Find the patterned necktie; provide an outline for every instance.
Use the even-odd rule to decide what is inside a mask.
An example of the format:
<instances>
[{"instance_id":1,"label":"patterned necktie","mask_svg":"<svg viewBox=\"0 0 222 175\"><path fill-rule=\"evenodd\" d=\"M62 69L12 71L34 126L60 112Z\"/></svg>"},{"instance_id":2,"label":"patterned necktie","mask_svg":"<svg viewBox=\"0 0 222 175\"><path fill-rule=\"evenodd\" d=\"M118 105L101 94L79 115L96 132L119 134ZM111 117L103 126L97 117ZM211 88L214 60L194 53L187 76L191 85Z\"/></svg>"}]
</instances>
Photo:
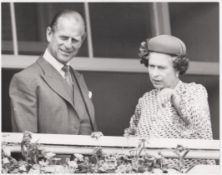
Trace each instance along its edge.
<instances>
[{"instance_id":1,"label":"patterned necktie","mask_svg":"<svg viewBox=\"0 0 222 175\"><path fill-rule=\"evenodd\" d=\"M68 65L64 65L62 69L64 71L65 75L65 79L70 86L72 87L72 77L70 71L70 66Z\"/></svg>"}]
</instances>

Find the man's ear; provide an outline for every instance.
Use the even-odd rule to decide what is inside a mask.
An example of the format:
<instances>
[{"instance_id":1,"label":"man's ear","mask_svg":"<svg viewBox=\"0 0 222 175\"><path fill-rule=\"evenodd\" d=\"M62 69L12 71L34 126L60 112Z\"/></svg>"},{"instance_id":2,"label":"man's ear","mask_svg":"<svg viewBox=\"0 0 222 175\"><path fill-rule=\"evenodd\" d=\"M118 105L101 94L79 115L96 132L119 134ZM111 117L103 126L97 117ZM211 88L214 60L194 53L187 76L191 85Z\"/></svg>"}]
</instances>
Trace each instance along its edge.
<instances>
[{"instance_id":1,"label":"man's ear","mask_svg":"<svg viewBox=\"0 0 222 175\"><path fill-rule=\"evenodd\" d=\"M48 42L51 42L53 32L51 27L47 27L46 32L46 37Z\"/></svg>"},{"instance_id":2,"label":"man's ear","mask_svg":"<svg viewBox=\"0 0 222 175\"><path fill-rule=\"evenodd\" d=\"M87 34L85 32L84 35L82 37L82 43L86 40Z\"/></svg>"}]
</instances>

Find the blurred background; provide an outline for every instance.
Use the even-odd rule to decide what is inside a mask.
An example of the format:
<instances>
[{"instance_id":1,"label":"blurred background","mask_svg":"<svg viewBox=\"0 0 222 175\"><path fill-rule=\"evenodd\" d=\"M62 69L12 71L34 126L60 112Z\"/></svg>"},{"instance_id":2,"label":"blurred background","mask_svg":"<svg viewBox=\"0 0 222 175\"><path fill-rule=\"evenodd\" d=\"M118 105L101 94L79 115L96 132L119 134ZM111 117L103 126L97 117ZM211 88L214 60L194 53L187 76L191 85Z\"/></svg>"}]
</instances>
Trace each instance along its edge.
<instances>
[{"instance_id":1,"label":"blurred background","mask_svg":"<svg viewBox=\"0 0 222 175\"><path fill-rule=\"evenodd\" d=\"M196 3L192 2L161 2L157 3L149 2L102 2L46 3L24 3L6 2L1 4L1 16L2 72L2 132L11 132L10 116L9 85L11 79L14 74L32 63L44 52L46 45L46 28L53 16L58 10L67 9L74 9L81 13L85 20L87 25L87 38L76 58L72 62L73 66L83 74L86 80L89 89L93 94L92 100L95 106L96 114L96 119L99 129L105 135L119 136L123 134L123 130L129 126L129 122L139 98L146 92L153 88L148 77L147 70L140 63L137 55L140 42L147 38L162 34L171 34L180 38L186 43L189 57L191 61L187 74L180 78L186 82L195 82L203 84L208 89L209 100L214 139L219 139L219 2L200 2Z\"/></svg>"}]
</instances>

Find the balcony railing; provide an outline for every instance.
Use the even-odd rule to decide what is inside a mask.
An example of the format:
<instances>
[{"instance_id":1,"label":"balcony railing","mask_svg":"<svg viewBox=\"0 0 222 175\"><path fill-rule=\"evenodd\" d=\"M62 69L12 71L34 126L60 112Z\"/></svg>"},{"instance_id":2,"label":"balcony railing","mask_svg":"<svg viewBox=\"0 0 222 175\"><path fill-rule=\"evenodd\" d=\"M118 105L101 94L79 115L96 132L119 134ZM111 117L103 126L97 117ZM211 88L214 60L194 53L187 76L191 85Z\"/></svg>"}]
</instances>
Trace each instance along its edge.
<instances>
[{"instance_id":1,"label":"balcony railing","mask_svg":"<svg viewBox=\"0 0 222 175\"><path fill-rule=\"evenodd\" d=\"M32 134L32 143L39 143L41 149L58 154L72 154L76 153L85 154L92 154L92 150L98 147L102 148L103 152L107 154L113 153L128 154L135 148L138 148L138 145L141 144L142 139L144 144L144 149L147 150L150 155L157 156L160 152L164 157L173 158L178 157L172 150L176 149L180 144L184 148L188 149L189 151L185 158L200 159L211 159L220 160L220 141L218 140L179 139L150 139L135 137L108 136L102 136L98 138L93 138L92 136L74 135L48 134ZM21 144L23 137L23 133L2 133L2 143L7 143L10 152L21 152ZM219 173L219 165L201 165L193 168L193 171L199 173L205 172L214 173Z\"/></svg>"}]
</instances>

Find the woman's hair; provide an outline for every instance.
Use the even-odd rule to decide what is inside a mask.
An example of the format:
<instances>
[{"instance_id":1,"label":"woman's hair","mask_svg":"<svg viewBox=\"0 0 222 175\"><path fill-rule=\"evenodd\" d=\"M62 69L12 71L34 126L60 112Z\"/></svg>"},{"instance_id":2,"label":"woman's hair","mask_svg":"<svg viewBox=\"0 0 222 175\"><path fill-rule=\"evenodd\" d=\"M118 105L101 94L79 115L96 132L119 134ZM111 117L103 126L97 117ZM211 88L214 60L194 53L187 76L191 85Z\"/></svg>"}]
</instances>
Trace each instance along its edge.
<instances>
[{"instance_id":1,"label":"woman's hair","mask_svg":"<svg viewBox=\"0 0 222 175\"><path fill-rule=\"evenodd\" d=\"M179 70L179 74L181 75L185 74L186 70L187 71L189 64L189 58L188 58L185 56L176 56L176 59L173 60L173 66L178 72Z\"/></svg>"},{"instance_id":2,"label":"woman's hair","mask_svg":"<svg viewBox=\"0 0 222 175\"><path fill-rule=\"evenodd\" d=\"M175 59L173 61L173 66L178 72L179 70L179 74L181 75L185 74L186 70L187 71L189 64L189 58L187 58L187 57L183 55L183 56L174 55L172 54L167 54L173 57L175 57ZM138 56L139 54L141 64L144 64L147 68L149 64L149 55L150 51L146 48L149 48L147 47L147 43L146 42L142 42L140 47L139 50Z\"/></svg>"}]
</instances>

